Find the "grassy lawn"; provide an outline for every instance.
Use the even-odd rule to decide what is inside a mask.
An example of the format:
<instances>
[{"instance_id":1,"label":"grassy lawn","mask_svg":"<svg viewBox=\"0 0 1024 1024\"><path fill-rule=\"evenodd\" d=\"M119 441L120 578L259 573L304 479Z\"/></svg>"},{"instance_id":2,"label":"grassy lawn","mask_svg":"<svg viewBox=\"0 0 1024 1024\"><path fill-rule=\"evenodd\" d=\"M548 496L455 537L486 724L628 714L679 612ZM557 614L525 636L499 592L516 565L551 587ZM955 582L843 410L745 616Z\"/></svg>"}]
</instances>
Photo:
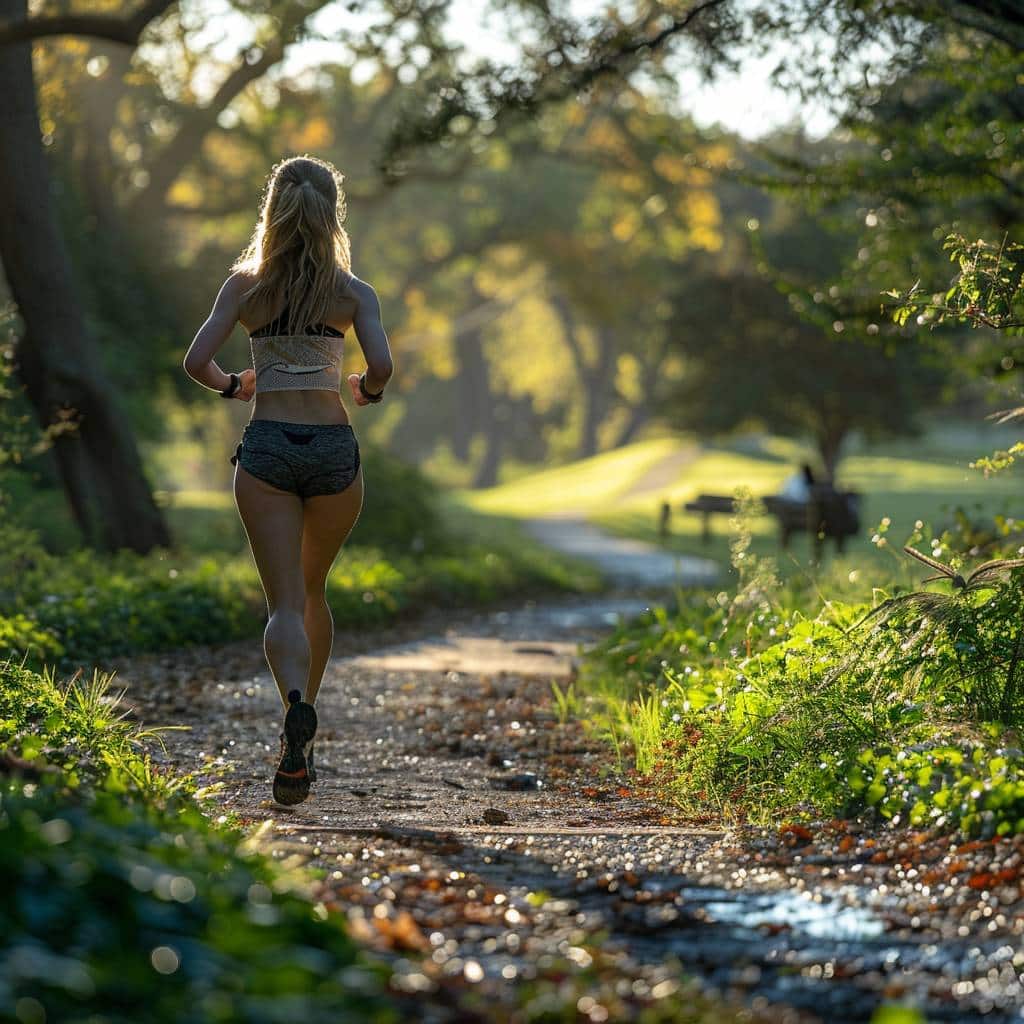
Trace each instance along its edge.
<instances>
[{"instance_id":1,"label":"grassy lawn","mask_svg":"<svg viewBox=\"0 0 1024 1024\"><path fill-rule=\"evenodd\" d=\"M682 442L672 436L643 441L570 464L534 472L510 482L485 490L459 492L461 498L471 507L479 511L521 517L574 510L587 514L616 500L626 492L652 467L678 450Z\"/></svg>"},{"instance_id":2,"label":"grassy lawn","mask_svg":"<svg viewBox=\"0 0 1024 1024\"><path fill-rule=\"evenodd\" d=\"M659 462L693 443L690 439L668 437L645 441L556 469L548 469L489 490L465 495L471 506L514 516L539 515L570 509L616 533L663 544L657 530L659 509L664 500L673 504L672 535L665 545L679 552L707 555L728 563L730 522L726 516L712 517L713 539L706 547L701 540L701 517L682 511L682 504L701 493L731 494L744 485L755 495L772 494L808 453L796 442L775 438L742 439L728 445L703 445L663 488L633 496L632 487ZM897 549L912 532L918 519L930 523L938 530L951 524L956 508L961 508L973 519L1000 513L1024 518L1024 501L1019 496L1019 484L1012 472L986 480L980 472L969 468L969 461L1011 440L1001 432L938 426L918 440L895 442L852 453L841 465L841 482L863 494L861 535L848 544L846 557L837 561L895 569L898 561L890 552L879 551L870 539L884 517L891 519L889 538ZM809 552L808 538L797 534L787 554L778 547L776 521L767 515L751 522L756 554L779 554L782 571L805 563Z\"/></svg>"}]
</instances>

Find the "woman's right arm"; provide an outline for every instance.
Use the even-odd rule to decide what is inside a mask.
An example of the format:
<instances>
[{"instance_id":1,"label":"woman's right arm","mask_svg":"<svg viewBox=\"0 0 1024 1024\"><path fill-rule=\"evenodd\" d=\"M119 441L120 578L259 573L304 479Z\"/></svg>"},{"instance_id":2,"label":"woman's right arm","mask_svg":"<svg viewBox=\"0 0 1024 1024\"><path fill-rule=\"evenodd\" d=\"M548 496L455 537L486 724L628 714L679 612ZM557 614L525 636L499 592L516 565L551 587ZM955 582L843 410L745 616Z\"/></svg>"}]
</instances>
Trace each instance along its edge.
<instances>
[{"instance_id":1,"label":"woman's right arm","mask_svg":"<svg viewBox=\"0 0 1024 1024\"><path fill-rule=\"evenodd\" d=\"M367 391L375 394L384 389L393 374L393 362L387 337L382 323L380 306L376 291L366 282L354 278L351 285L358 301L357 310L353 319L353 325L367 365L365 382Z\"/></svg>"},{"instance_id":2,"label":"woman's right arm","mask_svg":"<svg viewBox=\"0 0 1024 1024\"><path fill-rule=\"evenodd\" d=\"M211 390L222 391L231 381L230 376L214 361L214 355L225 344L238 320L240 297L247 286L242 274L236 273L228 277L218 292L212 311L195 336L183 360L183 368L190 377ZM252 368L246 368L239 374L241 386L233 397L247 401L252 398L255 390L255 374Z\"/></svg>"}]
</instances>

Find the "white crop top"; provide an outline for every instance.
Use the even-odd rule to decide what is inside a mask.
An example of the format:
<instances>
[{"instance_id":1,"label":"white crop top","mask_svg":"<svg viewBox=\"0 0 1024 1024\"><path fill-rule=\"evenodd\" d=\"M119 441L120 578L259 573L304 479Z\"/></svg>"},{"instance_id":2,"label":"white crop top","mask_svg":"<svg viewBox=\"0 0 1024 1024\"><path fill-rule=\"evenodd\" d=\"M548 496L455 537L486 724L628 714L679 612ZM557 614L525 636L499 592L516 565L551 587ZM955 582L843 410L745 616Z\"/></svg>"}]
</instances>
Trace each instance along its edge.
<instances>
[{"instance_id":1,"label":"white crop top","mask_svg":"<svg viewBox=\"0 0 1024 1024\"><path fill-rule=\"evenodd\" d=\"M277 390L303 390L312 389L340 391L344 333L326 324L308 326L305 333L290 335L282 333L287 310L273 321L249 334L254 369L256 374L256 393Z\"/></svg>"}]
</instances>

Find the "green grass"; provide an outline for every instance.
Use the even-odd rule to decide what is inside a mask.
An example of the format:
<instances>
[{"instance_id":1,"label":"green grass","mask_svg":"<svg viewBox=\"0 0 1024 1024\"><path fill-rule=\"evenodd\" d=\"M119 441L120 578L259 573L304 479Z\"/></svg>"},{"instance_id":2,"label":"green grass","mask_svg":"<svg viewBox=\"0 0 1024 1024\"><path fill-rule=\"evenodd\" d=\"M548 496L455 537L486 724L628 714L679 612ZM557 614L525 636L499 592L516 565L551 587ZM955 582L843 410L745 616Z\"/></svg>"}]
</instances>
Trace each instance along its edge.
<instances>
[{"instance_id":1,"label":"green grass","mask_svg":"<svg viewBox=\"0 0 1024 1024\"><path fill-rule=\"evenodd\" d=\"M635 496L630 493L633 484L660 461L693 445L689 437L663 438L638 443L557 469L544 470L502 486L466 495L471 506L517 517L572 510L613 532L646 540L682 553L706 555L728 564L728 516L712 516L712 542L703 545L701 516L682 511L682 506L700 493L733 494L738 486L748 487L755 496L773 494L808 454L797 442L778 438L744 438L727 445L705 445L663 489ZM894 442L850 455L841 465L840 482L863 493L861 534L848 542L847 570L891 571L894 562L888 554L878 552L871 539L876 526L887 516L891 521L890 534L894 541L911 535L918 520L947 526L957 507L982 520L999 512L1024 516L1024 500L1019 498L1019 485L1011 474L986 480L981 472L969 469L967 463L987 449L970 447L986 437L968 424L957 430L955 425L936 429L919 440ZM751 521L755 554L779 554L782 572L795 571L806 565L810 551L809 539L801 533L793 537L789 554L780 552L774 518L766 516ZM657 534L661 502L672 503L671 538L666 542Z\"/></svg>"},{"instance_id":2,"label":"green grass","mask_svg":"<svg viewBox=\"0 0 1024 1024\"><path fill-rule=\"evenodd\" d=\"M571 510L590 512L614 501L656 464L679 449L680 443L676 438L666 437L640 442L559 467L537 471L506 484L485 490L460 492L460 497L471 507L480 511L522 517Z\"/></svg>"}]
</instances>

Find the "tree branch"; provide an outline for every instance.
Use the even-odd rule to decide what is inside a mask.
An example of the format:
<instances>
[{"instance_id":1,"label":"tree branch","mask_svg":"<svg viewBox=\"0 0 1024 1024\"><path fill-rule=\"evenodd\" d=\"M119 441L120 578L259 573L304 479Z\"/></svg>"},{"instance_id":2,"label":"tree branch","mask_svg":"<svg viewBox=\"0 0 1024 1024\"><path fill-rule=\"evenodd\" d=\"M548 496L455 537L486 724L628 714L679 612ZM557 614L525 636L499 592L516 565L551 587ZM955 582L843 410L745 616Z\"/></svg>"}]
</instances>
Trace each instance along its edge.
<instances>
[{"instance_id":1,"label":"tree branch","mask_svg":"<svg viewBox=\"0 0 1024 1024\"><path fill-rule=\"evenodd\" d=\"M161 202L178 177L199 149L205 137L214 127L219 116L248 85L259 78L282 59L286 48L295 38L306 21L326 5L330 0L317 0L308 6L295 5L284 18L278 34L263 47L255 46L247 47L240 52L238 63L217 90L211 101L204 106L190 111L176 134L149 163L152 169L149 183L129 201L129 208L142 211Z\"/></svg>"},{"instance_id":2,"label":"tree branch","mask_svg":"<svg viewBox=\"0 0 1024 1024\"><path fill-rule=\"evenodd\" d=\"M590 61L542 76L536 84L523 77L511 74L498 76L503 86L504 95L496 94L490 83L477 77L476 86L498 107L493 120L500 122L512 116L529 117L544 107L564 100L600 80L616 74L623 74L630 61L644 53L655 55L672 38L687 30L702 14L728 3L728 0L702 0L682 15L675 17L663 28L652 36L642 35L620 42L620 35L591 41L594 47L607 46L606 52L597 53ZM393 162L402 160L405 154L428 142L435 142L446 134L452 121L459 116L469 116L475 120L477 113L466 97L473 91L467 84L474 76L463 76L455 90L459 98L445 103L433 116L419 117L410 109L402 112L395 129L385 143L381 169L389 176L395 173Z\"/></svg>"},{"instance_id":3,"label":"tree branch","mask_svg":"<svg viewBox=\"0 0 1024 1024\"><path fill-rule=\"evenodd\" d=\"M84 36L107 40L132 46L136 45L142 32L148 24L173 4L177 0L148 0L133 14L120 16L93 14L67 14L36 17L16 21L6 20L0 21L0 45L27 41L39 38L66 35Z\"/></svg>"}]
</instances>

